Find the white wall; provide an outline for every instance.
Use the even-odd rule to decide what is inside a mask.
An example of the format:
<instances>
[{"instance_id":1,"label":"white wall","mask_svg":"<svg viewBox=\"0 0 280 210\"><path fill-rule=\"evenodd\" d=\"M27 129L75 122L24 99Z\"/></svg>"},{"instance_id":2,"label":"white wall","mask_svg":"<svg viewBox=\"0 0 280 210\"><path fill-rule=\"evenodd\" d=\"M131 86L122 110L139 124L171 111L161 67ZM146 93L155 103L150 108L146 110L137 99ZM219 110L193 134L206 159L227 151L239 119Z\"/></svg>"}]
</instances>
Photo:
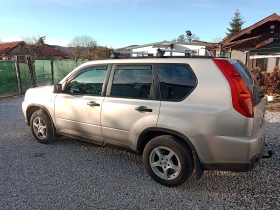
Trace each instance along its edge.
<instances>
[{"instance_id":1,"label":"white wall","mask_svg":"<svg viewBox=\"0 0 280 210\"><path fill-rule=\"evenodd\" d=\"M276 65L276 58L272 57L273 58L268 58L267 71L268 72L272 72L274 68Z\"/></svg>"},{"instance_id":2,"label":"white wall","mask_svg":"<svg viewBox=\"0 0 280 210\"><path fill-rule=\"evenodd\" d=\"M179 51L188 50L198 50L198 55L199 55L203 56L207 54L206 53L205 49L201 49L204 48L205 48L205 46L199 45L190 45L174 44L173 46L173 50L181 50ZM140 48L136 48L132 49L132 52L141 52L152 53L156 56L157 48L153 48L152 49L153 45L150 46ZM173 52L173 56L184 56L184 54L183 53L179 53ZM166 52L164 56L170 56L170 52ZM137 57L139 55L133 54L132 55L133 57Z\"/></svg>"},{"instance_id":3,"label":"white wall","mask_svg":"<svg viewBox=\"0 0 280 210\"><path fill-rule=\"evenodd\" d=\"M231 58L233 59L237 59L241 60L245 65L246 63L246 52L239 51L233 50L231 53Z\"/></svg>"},{"instance_id":4,"label":"white wall","mask_svg":"<svg viewBox=\"0 0 280 210\"><path fill-rule=\"evenodd\" d=\"M175 49L173 50L181 50L179 51L185 50L189 50L187 49L193 50L198 52L198 54L193 54L196 55L205 56L206 54L205 46L199 45L184 45L174 44L173 48ZM181 56L179 55L183 56L185 54L179 53L173 53L173 56Z\"/></svg>"},{"instance_id":5,"label":"white wall","mask_svg":"<svg viewBox=\"0 0 280 210\"><path fill-rule=\"evenodd\" d=\"M138 52L153 53L155 55L157 51L157 48L152 48L153 46L152 44L151 46L139 48L132 49L132 52ZM134 57L140 56L141 55L133 54L131 55Z\"/></svg>"}]
</instances>

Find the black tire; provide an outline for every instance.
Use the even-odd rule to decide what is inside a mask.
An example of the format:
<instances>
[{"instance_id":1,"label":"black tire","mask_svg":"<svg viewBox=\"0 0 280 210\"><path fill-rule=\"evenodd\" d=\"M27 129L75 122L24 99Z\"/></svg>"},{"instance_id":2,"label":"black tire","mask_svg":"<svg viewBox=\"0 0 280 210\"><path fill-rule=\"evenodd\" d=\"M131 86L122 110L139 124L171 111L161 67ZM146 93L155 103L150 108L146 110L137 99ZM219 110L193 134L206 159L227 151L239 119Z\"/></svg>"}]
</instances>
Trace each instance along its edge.
<instances>
[{"instance_id":1,"label":"black tire","mask_svg":"<svg viewBox=\"0 0 280 210\"><path fill-rule=\"evenodd\" d=\"M146 170L153 179L157 182L165 186L174 187L178 186L182 184L190 177L193 172L194 168L194 162L191 150L182 142L177 138L173 136L169 135L163 135L154 138L150 141L149 141L144 150L143 154L143 158L144 166ZM170 154L174 154L170 152L172 151L176 154L169 159L168 156ZM163 158L159 158L158 151L159 151ZM151 163L154 163L158 166L151 166ZM154 159L159 159L157 162L153 162ZM162 154L165 152L169 152L171 153ZM177 170L173 170L174 167Z\"/></svg>"},{"instance_id":2,"label":"black tire","mask_svg":"<svg viewBox=\"0 0 280 210\"><path fill-rule=\"evenodd\" d=\"M54 142L55 140L52 123L48 116L47 115L43 110L38 110L32 114L30 122L30 127L33 135L38 142L45 144L49 144ZM38 132L39 128L34 125L38 125L39 124L41 130L42 131Z\"/></svg>"}]
</instances>

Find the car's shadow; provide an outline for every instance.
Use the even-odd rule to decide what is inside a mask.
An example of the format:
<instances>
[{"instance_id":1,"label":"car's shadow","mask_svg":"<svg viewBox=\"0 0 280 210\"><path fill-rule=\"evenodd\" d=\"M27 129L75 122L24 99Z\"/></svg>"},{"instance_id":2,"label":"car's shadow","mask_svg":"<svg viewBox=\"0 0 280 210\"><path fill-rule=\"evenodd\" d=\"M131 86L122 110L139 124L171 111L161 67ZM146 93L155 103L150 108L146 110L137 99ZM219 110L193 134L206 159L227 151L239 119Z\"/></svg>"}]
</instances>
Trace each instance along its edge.
<instances>
[{"instance_id":1,"label":"car's shadow","mask_svg":"<svg viewBox=\"0 0 280 210\"><path fill-rule=\"evenodd\" d=\"M206 171L201 179L197 181L195 177L195 171L188 181L176 189L181 190L197 189L195 190L205 190L205 188L212 187L209 190L219 193L223 192L225 188L225 185L231 186L235 188L240 188L240 193L244 193L249 190L253 191L256 189L267 191L267 185L263 183L273 182L275 177L276 176L280 177L280 153L279 155L280 142L278 133L274 131L272 132L273 129L280 130L280 123L276 122L272 123L267 122L269 128L266 132L267 149L271 149L275 152L271 159L262 159L261 165L257 166L253 171L237 173L235 172L213 171ZM86 161L94 161L95 156L94 153L99 152L103 159L107 159L109 161L114 161L115 164L120 166L119 170L126 170L126 166L138 173L148 179L143 184L151 185L152 179L147 174L144 169L141 156L130 153L126 151L108 147L104 147L90 143L80 141L72 138L62 137L52 144L54 146L64 147L66 145L74 145L77 149L74 151L79 152L86 153ZM125 165L123 165L124 159L125 157ZM108 167L108 171L111 166L103 166ZM108 176L112 176L109 173ZM245 181L246 185L243 185Z\"/></svg>"}]
</instances>

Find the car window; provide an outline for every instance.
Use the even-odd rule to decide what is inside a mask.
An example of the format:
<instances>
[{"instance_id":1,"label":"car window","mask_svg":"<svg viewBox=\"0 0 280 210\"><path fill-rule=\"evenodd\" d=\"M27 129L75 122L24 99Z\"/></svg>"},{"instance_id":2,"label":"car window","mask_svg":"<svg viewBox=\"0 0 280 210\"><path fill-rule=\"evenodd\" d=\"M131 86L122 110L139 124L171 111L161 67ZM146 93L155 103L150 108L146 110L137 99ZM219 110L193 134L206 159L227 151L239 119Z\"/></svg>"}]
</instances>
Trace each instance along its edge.
<instances>
[{"instance_id":1,"label":"car window","mask_svg":"<svg viewBox=\"0 0 280 210\"><path fill-rule=\"evenodd\" d=\"M160 85L161 99L168 100L181 100L185 98L186 96L190 94L195 87L197 82L196 78L190 66L186 64L159 64L158 66L159 80Z\"/></svg>"},{"instance_id":2,"label":"car window","mask_svg":"<svg viewBox=\"0 0 280 210\"><path fill-rule=\"evenodd\" d=\"M152 90L152 84L153 80L152 71L152 66L148 65L142 65L144 66L138 65L140 66L117 66L114 75L111 91L111 96L117 97L132 98L143 98L147 99L153 97Z\"/></svg>"},{"instance_id":3,"label":"car window","mask_svg":"<svg viewBox=\"0 0 280 210\"><path fill-rule=\"evenodd\" d=\"M68 83L66 92L70 94L76 94L81 95L79 94L86 95L91 95L100 96L102 91L102 87L104 82L107 70L107 66L95 66L91 67L88 67L82 70L80 74L79 74L75 77Z\"/></svg>"}]
</instances>

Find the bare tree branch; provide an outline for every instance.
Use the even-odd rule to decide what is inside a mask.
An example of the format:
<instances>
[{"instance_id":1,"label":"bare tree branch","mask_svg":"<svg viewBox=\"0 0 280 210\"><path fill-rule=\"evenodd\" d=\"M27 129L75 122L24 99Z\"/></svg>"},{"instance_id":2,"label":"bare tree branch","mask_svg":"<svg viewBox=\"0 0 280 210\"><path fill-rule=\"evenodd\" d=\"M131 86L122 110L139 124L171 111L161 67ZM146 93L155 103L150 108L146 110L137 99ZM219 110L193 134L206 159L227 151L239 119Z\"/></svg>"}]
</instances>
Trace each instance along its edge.
<instances>
[{"instance_id":1,"label":"bare tree branch","mask_svg":"<svg viewBox=\"0 0 280 210\"><path fill-rule=\"evenodd\" d=\"M218 36L215 37L211 40L215 43L220 43L222 40L223 42L223 39L225 38Z\"/></svg>"},{"instance_id":2,"label":"bare tree branch","mask_svg":"<svg viewBox=\"0 0 280 210\"><path fill-rule=\"evenodd\" d=\"M182 34L178 36L179 37L174 39L171 41L178 42L187 42L185 43L190 42L194 42L200 40L200 37L199 37L194 34L190 35L192 36L188 36L186 35Z\"/></svg>"},{"instance_id":3,"label":"bare tree branch","mask_svg":"<svg viewBox=\"0 0 280 210\"><path fill-rule=\"evenodd\" d=\"M94 59L94 51L95 51L97 46L97 42L91 37L86 35L79 35L81 36L76 36L72 39L68 45L68 47L71 47L71 49L69 53L71 58L75 59L76 60L80 58L81 59L90 59L90 60Z\"/></svg>"},{"instance_id":4,"label":"bare tree branch","mask_svg":"<svg viewBox=\"0 0 280 210\"><path fill-rule=\"evenodd\" d=\"M79 35L81 36L76 36L72 39L68 45L70 47L78 47L76 46L83 47L94 47L98 44L97 43L92 37L85 35Z\"/></svg>"},{"instance_id":5,"label":"bare tree branch","mask_svg":"<svg viewBox=\"0 0 280 210\"><path fill-rule=\"evenodd\" d=\"M26 36L28 37L23 37L22 40L23 40L25 44L21 46L21 53L23 54L30 55L32 59L32 60L39 59L51 58L53 56L49 54L48 54L46 50L47 46L44 41L46 36L40 37L41 36L34 37L36 36Z\"/></svg>"}]
</instances>

